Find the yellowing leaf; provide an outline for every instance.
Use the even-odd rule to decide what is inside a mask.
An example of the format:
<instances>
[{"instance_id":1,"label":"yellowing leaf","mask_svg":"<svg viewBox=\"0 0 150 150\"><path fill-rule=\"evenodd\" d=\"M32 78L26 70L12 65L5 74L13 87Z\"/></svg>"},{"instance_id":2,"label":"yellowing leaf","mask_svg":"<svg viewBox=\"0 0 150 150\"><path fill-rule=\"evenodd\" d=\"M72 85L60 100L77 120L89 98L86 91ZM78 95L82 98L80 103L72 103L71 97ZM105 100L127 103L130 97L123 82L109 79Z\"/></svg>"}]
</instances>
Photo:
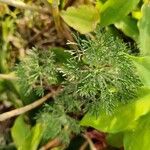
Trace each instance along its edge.
<instances>
[{"instance_id":1,"label":"yellowing leaf","mask_svg":"<svg viewBox=\"0 0 150 150\"><path fill-rule=\"evenodd\" d=\"M69 7L66 11L62 11L61 14L62 17L67 24L76 30L83 34L93 31L96 27L96 26L99 21L99 13L98 9L91 5L80 5L80 6L76 8L77 7Z\"/></svg>"},{"instance_id":2,"label":"yellowing leaf","mask_svg":"<svg viewBox=\"0 0 150 150\"><path fill-rule=\"evenodd\" d=\"M51 5L53 2L53 0L47 0Z\"/></svg>"}]
</instances>

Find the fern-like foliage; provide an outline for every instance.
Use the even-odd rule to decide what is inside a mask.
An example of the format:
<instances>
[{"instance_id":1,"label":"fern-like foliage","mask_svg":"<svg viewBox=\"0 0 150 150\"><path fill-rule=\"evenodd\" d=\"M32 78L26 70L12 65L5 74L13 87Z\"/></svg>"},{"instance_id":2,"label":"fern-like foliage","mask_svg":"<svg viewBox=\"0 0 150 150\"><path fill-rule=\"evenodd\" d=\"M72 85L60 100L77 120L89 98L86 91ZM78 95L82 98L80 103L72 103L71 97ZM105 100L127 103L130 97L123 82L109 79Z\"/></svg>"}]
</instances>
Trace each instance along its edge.
<instances>
[{"instance_id":1,"label":"fern-like foliage","mask_svg":"<svg viewBox=\"0 0 150 150\"><path fill-rule=\"evenodd\" d=\"M56 138L59 138L63 143L68 144L68 143L70 140L70 136L72 133L77 134L81 133L80 132L80 129L78 121L72 118L68 115L66 113L64 110L64 107L61 105L51 104L53 105L45 105L44 109L41 112L37 117L39 119L36 121L41 122L42 122L43 126L43 141L41 142L48 142L48 140Z\"/></svg>"},{"instance_id":2,"label":"fern-like foliage","mask_svg":"<svg viewBox=\"0 0 150 150\"><path fill-rule=\"evenodd\" d=\"M129 58L126 53L128 50L127 46L119 39L115 38L108 33L104 33L98 30L94 39L80 40L79 48L78 53L75 53L75 57L71 58L64 66L61 71L64 73L67 79L66 84L72 85L72 91L71 95L75 95L75 97L80 99L84 98L86 111L87 107L90 102L93 108L94 104L96 108L104 107L108 112L115 105L118 100L124 103L131 99L135 97L138 87L141 86L141 82L135 72L136 72L134 66ZM66 94L69 95L69 93Z\"/></svg>"},{"instance_id":3,"label":"fern-like foliage","mask_svg":"<svg viewBox=\"0 0 150 150\"><path fill-rule=\"evenodd\" d=\"M137 89L142 85L137 75L136 76L136 71L126 52L129 51L127 47L120 39L116 38L109 34L101 31L96 31L95 35L93 39L84 39L78 40L78 50L68 51L74 53L68 60L68 55L63 54L63 59L67 56L67 62L66 60L62 63L58 65L56 61L60 54L57 56L58 53L53 52L49 50L39 50L35 49L31 50L27 57L17 66L17 73L19 77L21 86L27 94L30 93L35 92L39 95L43 95L47 87L53 85L60 84L63 86L63 90L58 96L54 97L52 103L48 104L38 116L37 120L43 123L44 133L43 141L57 137L66 143L69 139L71 133L79 133L80 129L79 128L78 121L87 111L98 112L102 108L107 112L111 112L112 110L119 101L125 103L136 96ZM59 81L60 75L62 79L61 82Z\"/></svg>"},{"instance_id":4,"label":"fern-like foliage","mask_svg":"<svg viewBox=\"0 0 150 150\"><path fill-rule=\"evenodd\" d=\"M16 67L16 72L19 77L19 84L23 90L26 94L27 95L33 92L37 92L35 93L40 96L44 95L44 91L49 85L56 84L57 82L57 77L56 68L55 68L53 55L54 55L51 51L43 50L41 50L41 51L35 48L33 48L33 49L29 51L27 57L22 60L20 64Z\"/></svg>"}]
</instances>

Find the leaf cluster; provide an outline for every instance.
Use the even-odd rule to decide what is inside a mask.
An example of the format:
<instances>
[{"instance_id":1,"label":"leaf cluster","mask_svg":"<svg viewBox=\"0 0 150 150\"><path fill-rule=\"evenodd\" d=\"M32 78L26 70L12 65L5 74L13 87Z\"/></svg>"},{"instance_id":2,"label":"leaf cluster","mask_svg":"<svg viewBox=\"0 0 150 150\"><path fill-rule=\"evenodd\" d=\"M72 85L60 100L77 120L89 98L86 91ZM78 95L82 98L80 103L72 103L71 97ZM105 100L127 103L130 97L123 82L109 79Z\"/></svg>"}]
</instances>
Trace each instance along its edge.
<instances>
[{"instance_id":1,"label":"leaf cluster","mask_svg":"<svg viewBox=\"0 0 150 150\"><path fill-rule=\"evenodd\" d=\"M80 40L79 45L79 50L74 55L76 56L67 61L69 62L63 66L62 71L66 77L66 84L69 84L69 89L73 88L71 94L74 95L74 99L80 99L81 102L83 97L85 106L84 107L88 106L88 103L91 103L92 106L100 107L104 107L108 111L112 109L116 102L120 101L124 103L136 96L138 87L142 85L136 73L135 67L133 65L127 54L129 48L119 39L114 37L108 33L105 33L101 31L96 31L95 37L91 40L92 39ZM69 95L69 92L66 94Z\"/></svg>"},{"instance_id":2,"label":"leaf cluster","mask_svg":"<svg viewBox=\"0 0 150 150\"><path fill-rule=\"evenodd\" d=\"M131 61L126 53L128 50L127 46L119 39L114 37L108 33L101 31L97 30L93 39L89 38L85 39L77 39L77 42L79 49L75 51L69 51L73 55L62 63L58 65L56 61L57 55L54 51L48 50L42 50L35 49L31 50L29 54L17 67L17 73L20 79L20 84L26 93L36 92L39 95L43 95L47 87L54 85L61 84L63 87L63 91L57 96L53 98L53 102L46 106L40 114L38 115L37 120L43 124L44 132L44 141L58 137L66 143L69 139L71 133L79 133L80 129L79 130L78 120L88 111L96 113L100 110L98 109L104 108L106 113L111 112L119 101L125 103L136 96L138 88L142 85L138 77L135 72L135 69ZM62 80L60 84L59 77L62 76Z\"/></svg>"},{"instance_id":3,"label":"leaf cluster","mask_svg":"<svg viewBox=\"0 0 150 150\"><path fill-rule=\"evenodd\" d=\"M44 95L44 91L49 85L56 84L57 82L57 77L54 64L53 53L50 51L43 51L45 50L40 51L35 48L34 48L28 52L28 56L18 65L17 64L16 71L17 75L21 78L19 78L19 83L20 87L24 92L25 90L26 95L30 94L32 92L36 92L36 94L40 96Z\"/></svg>"}]
</instances>

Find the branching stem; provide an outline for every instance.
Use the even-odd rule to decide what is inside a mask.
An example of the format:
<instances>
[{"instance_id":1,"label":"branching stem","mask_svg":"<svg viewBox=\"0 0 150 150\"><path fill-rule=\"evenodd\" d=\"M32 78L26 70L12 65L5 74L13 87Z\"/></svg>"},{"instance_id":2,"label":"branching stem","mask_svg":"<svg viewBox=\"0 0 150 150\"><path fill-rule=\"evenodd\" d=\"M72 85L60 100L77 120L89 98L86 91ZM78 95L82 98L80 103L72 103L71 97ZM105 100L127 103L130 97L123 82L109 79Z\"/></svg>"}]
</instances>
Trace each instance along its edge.
<instances>
[{"instance_id":1,"label":"branching stem","mask_svg":"<svg viewBox=\"0 0 150 150\"><path fill-rule=\"evenodd\" d=\"M40 148L40 150L47 150L52 148L57 147L61 145L61 143L59 139L55 138L56 139L51 140L45 145Z\"/></svg>"}]
</instances>

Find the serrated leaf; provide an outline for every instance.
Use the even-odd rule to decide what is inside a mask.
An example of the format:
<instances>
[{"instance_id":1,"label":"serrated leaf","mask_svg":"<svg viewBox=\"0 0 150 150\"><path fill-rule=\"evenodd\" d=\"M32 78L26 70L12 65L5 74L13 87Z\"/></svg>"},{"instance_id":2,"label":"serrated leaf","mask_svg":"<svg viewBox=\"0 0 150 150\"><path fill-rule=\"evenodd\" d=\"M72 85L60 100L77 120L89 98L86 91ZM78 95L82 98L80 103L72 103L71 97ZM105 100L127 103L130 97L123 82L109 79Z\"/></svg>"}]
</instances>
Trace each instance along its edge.
<instances>
[{"instance_id":1,"label":"serrated leaf","mask_svg":"<svg viewBox=\"0 0 150 150\"><path fill-rule=\"evenodd\" d=\"M115 26L119 29L126 35L130 37L136 41L138 41L139 33L137 25L137 21L130 16L127 16L120 21L116 23L115 22Z\"/></svg>"},{"instance_id":2,"label":"serrated leaf","mask_svg":"<svg viewBox=\"0 0 150 150\"><path fill-rule=\"evenodd\" d=\"M115 133L127 130L133 128L135 124L135 121L139 119L142 116L150 112L150 91L149 89L145 89L144 91L142 90L138 92L141 93L141 96L139 97L131 103L124 105L120 106L110 115L111 114L106 114L104 111L100 110L100 112L98 116L93 115L89 113L86 114L81 121L81 125L84 126L90 126L96 129L104 132Z\"/></svg>"},{"instance_id":3,"label":"serrated leaf","mask_svg":"<svg viewBox=\"0 0 150 150\"><path fill-rule=\"evenodd\" d=\"M139 21L139 24L138 24L140 35L139 35L140 51L143 56L147 56L150 55L150 43L149 45L150 41L150 18L149 20L150 16L150 2L146 3L142 6L142 17Z\"/></svg>"},{"instance_id":4,"label":"serrated leaf","mask_svg":"<svg viewBox=\"0 0 150 150\"><path fill-rule=\"evenodd\" d=\"M125 150L150 150L150 141L149 143L150 135L150 114L148 114L140 118L138 122L139 122L138 126L132 131L130 132L126 132L124 136L124 146Z\"/></svg>"},{"instance_id":5,"label":"serrated leaf","mask_svg":"<svg viewBox=\"0 0 150 150\"><path fill-rule=\"evenodd\" d=\"M139 0L127 0L129 1L125 0L107 0L102 7L101 12L101 26L103 27L114 23L121 20L123 18L127 15L134 9L137 4L138 4Z\"/></svg>"},{"instance_id":6,"label":"serrated leaf","mask_svg":"<svg viewBox=\"0 0 150 150\"><path fill-rule=\"evenodd\" d=\"M62 11L61 14L62 17L67 24L76 30L83 34L93 31L96 27L96 26L99 21L99 13L98 9L91 5L80 5L80 6L76 8L77 7L69 7L66 11Z\"/></svg>"}]
</instances>

